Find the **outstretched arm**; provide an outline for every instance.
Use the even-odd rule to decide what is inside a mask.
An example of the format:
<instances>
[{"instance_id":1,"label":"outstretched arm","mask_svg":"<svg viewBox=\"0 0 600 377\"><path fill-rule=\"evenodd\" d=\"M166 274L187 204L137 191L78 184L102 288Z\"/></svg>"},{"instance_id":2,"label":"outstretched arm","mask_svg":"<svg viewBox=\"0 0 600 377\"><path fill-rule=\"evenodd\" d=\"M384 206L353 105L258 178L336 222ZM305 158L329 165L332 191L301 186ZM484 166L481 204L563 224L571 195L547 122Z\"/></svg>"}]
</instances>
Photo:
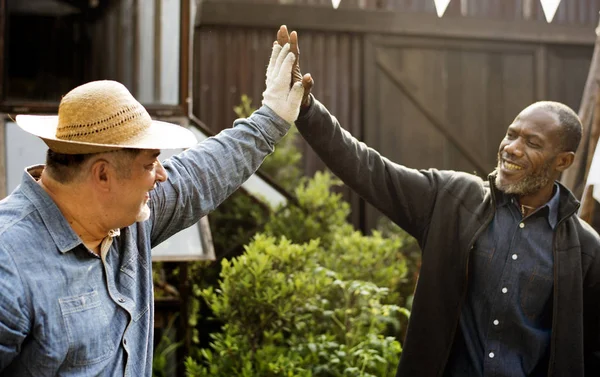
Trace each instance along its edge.
<instances>
[{"instance_id":1,"label":"outstretched arm","mask_svg":"<svg viewBox=\"0 0 600 377\"><path fill-rule=\"evenodd\" d=\"M151 194L152 218L152 246L156 245L178 231L197 222L199 218L209 213L237 189L257 170L266 156L273 152L275 144L285 135L293 121L297 118L303 93L301 83L296 84L290 88L291 72L295 57L291 52L289 44L282 47L275 42L266 74L266 88L263 94L263 106L246 119L239 119L234 122L234 127L227 129L172 158L164 162L164 166L169 174L169 180L159 185Z\"/></svg>"},{"instance_id":2,"label":"outstretched arm","mask_svg":"<svg viewBox=\"0 0 600 377\"><path fill-rule=\"evenodd\" d=\"M340 126L336 118L318 101L311 96L310 92L314 83L310 74L302 76L299 65L298 37L295 31L289 35L286 26L280 26L277 38L280 44L289 43L298 58L294 68L293 81L302 83L304 90L302 109L296 125L300 133L328 167L352 189L415 237L420 240L428 227L430 215L433 210L438 191L443 184L444 175L434 170L428 171L417 171L392 162L356 139Z\"/></svg>"}]
</instances>

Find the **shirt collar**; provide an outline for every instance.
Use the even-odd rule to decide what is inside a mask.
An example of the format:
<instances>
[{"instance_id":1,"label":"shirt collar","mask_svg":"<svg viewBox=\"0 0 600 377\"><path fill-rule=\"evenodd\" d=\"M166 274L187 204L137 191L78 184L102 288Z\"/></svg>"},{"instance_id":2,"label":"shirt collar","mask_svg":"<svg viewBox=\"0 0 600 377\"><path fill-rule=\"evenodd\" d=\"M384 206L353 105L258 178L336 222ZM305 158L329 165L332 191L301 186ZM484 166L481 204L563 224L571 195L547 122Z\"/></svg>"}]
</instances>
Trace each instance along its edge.
<instances>
[{"instance_id":1,"label":"shirt collar","mask_svg":"<svg viewBox=\"0 0 600 377\"><path fill-rule=\"evenodd\" d=\"M21 182L21 189L24 194L36 208L42 219L47 230L53 239L57 247L62 254L73 249L82 243L81 239L75 233L54 202L47 193L37 182L44 167L43 165L35 165L25 169Z\"/></svg>"},{"instance_id":2,"label":"shirt collar","mask_svg":"<svg viewBox=\"0 0 600 377\"><path fill-rule=\"evenodd\" d=\"M550 225L554 230L558 221L558 213L560 198L560 188L558 184L554 182L554 193L551 199L547 202L545 206L549 209L547 218Z\"/></svg>"},{"instance_id":3,"label":"shirt collar","mask_svg":"<svg viewBox=\"0 0 600 377\"><path fill-rule=\"evenodd\" d=\"M560 186L555 182L554 184L553 195L549 201L538 210L541 211L547 209L546 213L546 217L551 228L554 230L558 221L558 213L560 198ZM499 192L500 194L497 199L497 206L499 207L504 206L511 203L517 203L516 199L514 195L509 195Z\"/></svg>"}]
</instances>

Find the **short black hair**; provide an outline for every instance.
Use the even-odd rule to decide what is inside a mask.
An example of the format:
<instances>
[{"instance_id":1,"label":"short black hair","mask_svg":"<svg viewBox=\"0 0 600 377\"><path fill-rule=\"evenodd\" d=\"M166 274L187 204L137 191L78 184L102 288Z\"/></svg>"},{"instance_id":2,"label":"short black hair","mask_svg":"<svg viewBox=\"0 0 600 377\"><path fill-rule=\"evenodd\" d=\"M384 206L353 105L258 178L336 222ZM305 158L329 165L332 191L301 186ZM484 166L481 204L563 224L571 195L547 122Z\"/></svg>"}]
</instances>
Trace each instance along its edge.
<instances>
[{"instance_id":1,"label":"short black hair","mask_svg":"<svg viewBox=\"0 0 600 377\"><path fill-rule=\"evenodd\" d=\"M561 142L560 147L560 152L576 152L580 143L582 136L582 124L580 119L576 113L568 106L562 103L553 101L541 101L533 104L529 107L534 107L543 109L557 115L561 126L560 137Z\"/></svg>"},{"instance_id":2,"label":"short black hair","mask_svg":"<svg viewBox=\"0 0 600 377\"><path fill-rule=\"evenodd\" d=\"M94 154L65 154L56 152L48 148L46 155L46 166L45 168L48 173L53 179L62 183L68 183L73 181L79 171L79 168Z\"/></svg>"},{"instance_id":3,"label":"short black hair","mask_svg":"<svg viewBox=\"0 0 600 377\"><path fill-rule=\"evenodd\" d=\"M72 182L80 171L81 166L93 156L97 155L99 153L83 154L66 154L55 152L48 148L46 155L46 170L53 179L62 183L68 183ZM114 151L117 152L121 152L128 159L134 159L141 151L141 149L124 148ZM119 172L124 168L120 166Z\"/></svg>"}]
</instances>

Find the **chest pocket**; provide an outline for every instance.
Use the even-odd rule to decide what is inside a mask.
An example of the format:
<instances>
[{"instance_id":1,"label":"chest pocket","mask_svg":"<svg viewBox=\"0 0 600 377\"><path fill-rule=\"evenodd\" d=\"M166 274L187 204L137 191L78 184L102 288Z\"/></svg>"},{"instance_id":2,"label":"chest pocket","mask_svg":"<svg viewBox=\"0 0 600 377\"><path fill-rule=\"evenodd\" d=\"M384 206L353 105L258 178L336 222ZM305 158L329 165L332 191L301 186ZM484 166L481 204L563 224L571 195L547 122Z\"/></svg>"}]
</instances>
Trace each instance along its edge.
<instances>
[{"instance_id":1,"label":"chest pocket","mask_svg":"<svg viewBox=\"0 0 600 377\"><path fill-rule=\"evenodd\" d=\"M100 362L110 357L115 349L115 345L111 343L109 327L109 321L105 311L102 307L100 299L96 291L92 291L81 295L72 296L58 299L69 342L69 350L66 358L75 366L81 366L88 365Z\"/></svg>"},{"instance_id":2,"label":"chest pocket","mask_svg":"<svg viewBox=\"0 0 600 377\"><path fill-rule=\"evenodd\" d=\"M537 265L532 272L523 275L521 284L522 290L520 296L520 302L524 315L531 320L536 320L542 317L543 313L549 313L549 311L544 310L549 303L553 288L553 279L552 270L549 268L545 268Z\"/></svg>"}]
</instances>

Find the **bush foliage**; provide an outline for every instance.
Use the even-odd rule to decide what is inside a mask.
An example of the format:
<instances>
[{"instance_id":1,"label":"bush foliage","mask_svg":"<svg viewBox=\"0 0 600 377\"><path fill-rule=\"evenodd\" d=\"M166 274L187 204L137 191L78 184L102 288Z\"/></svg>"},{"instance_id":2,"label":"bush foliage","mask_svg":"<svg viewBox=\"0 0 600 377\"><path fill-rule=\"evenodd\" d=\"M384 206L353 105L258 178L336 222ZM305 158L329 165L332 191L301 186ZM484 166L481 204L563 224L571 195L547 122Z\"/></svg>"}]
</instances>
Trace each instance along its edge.
<instances>
[{"instance_id":1,"label":"bush foliage","mask_svg":"<svg viewBox=\"0 0 600 377\"><path fill-rule=\"evenodd\" d=\"M202 295L217 317L224 322L223 332L212 334L213 341L210 349L201 349L202 361L188 360L188 376L393 376L401 349L399 341L383 335L388 324L396 322L399 315L407 315L407 311L393 305L386 305L381 302L389 290L368 282L356 280L341 280L338 274L319 265L317 256L323 252L317 240L300 245L283 238L278 239L264 235L258 235L247 247L245 254L230 261L222 260L221 281L217 289L209 288L202 291Z\"/></svg>"},{"instance_id":2,"label":"bush foliage","mask_svg":"<svg viewBox=\"0 0 600 377\"><path fill-rule=\"evenodd\" d=\"M222 259L217 263L196 262L188 267L194 299L190 301L189 325L193 332L193 349L185 364L187 377L214 376L245 376L249 377L292 376L338 377L355 376L394 376L401 351L401 344L418 270L420 255L414 240L391 222L382 222L379 230L367 236L357 231L347 222L351 208L334 189L342 183L328 172L318 172L311 178L302 177L300 166L301 155L297 147L297 132L294 128L265 161L261 169L294 194L296 201L275 209L266 208L242 193L235 194L209 216L216 252ZM245 98L235 112L245 117L253 110L249 99Z\"/></svg>"},{"instance_id":3,"label":"bush foliage","mask_svg":"<svg viewBox=\"0 0 600 377\"><path fill-rule=\"evenodd\" d=\"M197 291L222 325L221 331L210 333L210 346L199 349L195 358L189 358L186 364L188 376L393 376L402 349L397 337L410 312L396 303L403 302L401 293L407 283L407 265L402 249L404 237L385 238L379 231L368 237L352 229L347 220L349 205L331 188L341 182L327 173L318 173L311 179L306 179L295 191L298 204L275 210L270 216L263 233L257 235L245 248L245 253L230 260L222 260L219 283Z\"/></svg>"}]
</instances>

